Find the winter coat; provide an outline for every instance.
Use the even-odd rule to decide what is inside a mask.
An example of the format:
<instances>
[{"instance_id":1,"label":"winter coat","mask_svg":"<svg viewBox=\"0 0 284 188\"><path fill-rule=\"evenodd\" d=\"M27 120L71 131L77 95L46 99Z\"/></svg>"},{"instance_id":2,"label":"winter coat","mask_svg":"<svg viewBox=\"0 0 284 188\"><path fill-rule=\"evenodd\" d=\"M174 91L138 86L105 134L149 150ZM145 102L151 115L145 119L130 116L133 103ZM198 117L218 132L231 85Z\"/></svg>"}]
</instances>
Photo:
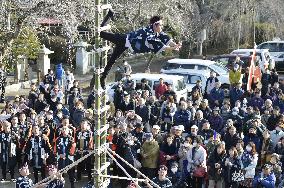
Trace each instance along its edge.
<instances>
[{"instance_id":1,"label":"winter coat","mask_svg":"<svg viewBox=\"0 0 284 188\"><path fill-rule=\"evenodd\" d=\"M265 154L261 154L261 159L263 163L264 164L270 160L270 157L271 155L274 151L274 147L271 139L266 140L266 142L263 138L262 140L261 145L261 152L265 152Z\"/></svg>"},{"instance_id":2,"label":"winter coat","mask_svg":"<svg viewBox=\"0 0 284 188\"><path fill-rule=\"evenodd\" d=\"M231 105L234 105L236 101L241 99L244 93L244 91L240 89L238 89L234 88L230 90L229 94Z\"/></svg>"},{"instance_id":3,"label":"winter coat","mask_svg":"<svg viewBox=\"0 0 284 188\"><path fill-rule=\"evenodd\" d=\"M218 154L217 151L217 147L211 154L208 159L208 163L207 161L208 166L208 170L209 180L213 180L217 181L222 179L223 173L222 164L225 162L226 154L225 152L221 154ZM215 168L215 165L216 163L220 164L220 168Z\"/></svg>"},{"instance_id":4,"label":"winter coat","mask_svg":"<svg viewBox=\"0 0 284 188\"><path fill-rule=\"evenodd\" d=\"M235 85L240 82L241 78L241 71L237 70L239 71L236 71L230 70L229 75L229 80L231 85Z\"/></svg>"},{"instance_id":5,"label":"winter coat","mask_svg":"<svg viewBox=\"0 0 284 188\"><path fill-rule=\"evenodd\" d=\"M279 141L280 138L284 136L284 131L281 131L279 132L275 130L271 131L270 132L270 137L272 141L273 147L275 147Z\"/></svg>"},{"instance_id":6,"label":"winter coat","mask_svg":"<svg viewBox=\"0 0 284 188\"><path fill-rule=\"evenodd\" d=\"M35 110L37 114L40 114L40 112L44 111L44 110L47 106L48 105L46 101L45 100L43 101L36 100L35 104L34 107L35 105Z\"/></svg>"},{"instance_id":7,"label":"winter coat","mask_svg":"<svg viewBox=\"0 0 284 188\"><path fill-rule=\"evenodd\" d=\"M226 166L224 162L222 166L224 170L223 172L223 176L226 183L231 183L232 181L232 174L234 173L238 173L241 169L241 162L240 158L236 157L237 158L232 158L228 157L229 162L231 162L231 165L226 164L228 165Z\"/></svg>"},{"instance_id":8,"label":"winter coat","mask_svg":"<svg viewBox=\"0 0 284 188\"><path fill-rule=\"evenodd\" d=\"M171 160L167 160L165 165L170 166L171 163L176 161L177 159L178 149L174 144L173 142L171 145L167 145L169 144L166 142L162 144L160 151L162 154L162 155L166 156L167 155L171 156L172 158Z\"/></svg>"},{"instance_id":9,"label":"winter coat","mask_svg":"<svg viewBox=\"0 0 284 188\"><path fill-rule=\"evenodd\" d=\"M200 145L198 149L195 148L197 147L193 147L188 151L187 158L188 161L187 170L189 173L193 171L198 165L204 167L206 170L207 168L206 163L207 153L205 149L201 146ZM194 152L194 156L192 156L193 154L193 150L195 150Z\"/></svg>"},{"instance_id":10,"label":"winter coat","mask_svg":"<svg viewBox=\"0 0 284 188\"><path fill-rule=\"evenodd\" d=\"M275 153L276 153L280 156L280 160L282 164L282 169L284 166L284 145L283 145L280 143L278 143L275 148Z\"/></svg>"},{"instance_id":11,"label":"winter coat","mask_svg":"<svg viewBox=\"0 0 284 188\"><path fill-rule=\"evenodd\" d=\"M239 137L237 133L232 136L231 135L230 133L226 133L224 136L223 140L225 143L226 150L228 150L232 147L234 146L235 147L237 143L241 138Z\"/></svg>"},{"instance_id":12,"label":"winter coat","mask_svg":"<svg viewBox=\"0 0 284 188\"><path fill-rule=\"evenodd\" d=\"M201 129L203 130L199 131L198 135L202 136L204 140L204 144L207 144L211 136L212 138L214 134L214 130L212 129Z\"/></svg>"},{"instance_id":13,"label":"winter coat","mask_svg":"<svg viewBox=\"0 0 284 188\"><path fill-rule=\"evenodd\" d=\"M149 112L149 108L145 105L141 106L136 106L135 111L135 113L141 117L142 118L142 122L147 123L145 122L149 122L149 116L150 116Z\"/></svg>"},{"instance_id":14,"label":"winter coat","mask_svg":"<svg viewBox=\"0 0 284 188\"><path fill-rule=\"evenodd\" d=\"M158 166L159 150L159 146L157 141L153 140L149 142L144 142L141 148L142 164L143 167L146 168L157 168ZM143 156L146 155L146 157Z\"/></svg>"},{"instance_id":15,"label":"winter coat","mask_svg":"<svg viewBox=\"0 0 284 188\"><path fill-rule=\"evenodd\" d=\"M64 70L62 66L62 63L61 63L57 65L56 68L56 79L60 79L59 80L63 79L64 74Z\"/></svg>"},{"instance_id":16,"label":"winter coat","mask_svg":"<svg viewBox=\"0 0 284 188\"><path fill-rule=\"evenodd\" d=\"M276 127L279 122L280 116L281 115L275 116L276 115L271 115L268 119L267 124L267 128L270 132L271 131L275 130Z\"/></svg>"},{"instance_id":17,"label":"winter coat","mask_svg":"<svg viewBox=\"0 0 284 188\"><path fill-rule=\"evenodd\" d=\"M69 92L71 88L72 86L73 88L73 83L75 79L73 73L68 74L70 75L65 75L64 78L63 82L65 87L63 88L68 92Z\"/></svg>"},{"instance_id":18,"label":"winter coat","mask_svg":"<svg viewBox=\"0 0 284 188\"><path fill-rule=\"evenodd\" d=\"M203 117L206 119L210 118L209 117L212 113L212 111L210 107L208 106L205 108L201 107L198 109L197 110L197 111L200 110L203 112Z\"/></svg>"},{"instance_id":19,"label":"winter coat","mask_svg":"<svg viewBox=\"0 0 284 188\"><path fill-rule=\"evenodd\" d=\"M280 109L280 111L281 115L284 111L284 100L280 99L276 99L276 102L275 100L274 105L279 107Z\"/></svg>"},{"instance_id":20,"label":"winter coat","mask_svg":"<svg viewBox=\"0 0 284 188\"><path fill-rule=\"evenodd\" d=\"M223 107L221 107L221 111L220 114L223 119L224 124L230 117L231 115L231 110L230 109L226 109Z\"/></svg>"},{"instance_id":21,"label":"winter coat","mask_svg":"<svg viewBox=\"0 0 284 188\"><path fill-rule=\"evenodd\" d=\"M187 110L183 110L179 109L181 110L176 111L174 117L174 121L175 125L183 125L184 127L188 127L190 126L191 112Z\"/></svg>"},{"instance_id":22,"label":"winter coat","mask_svg":"<svg viewBox=\"0 0 284 188\"><path fill-rule=\"evenodd\" d=\"M124 99L123 101L124 95L123 91L120 91L116 90L114 94L114 102L113 100L116 109L118 109L122 110L123 106L122 106ZM90 99L92 98L91 96ZM95 98L95 95L94 96Z\"/></svg>"},{"instance_id":23,"label":"winter coat","mask_svg":"<svg viewBox=\"0 0 284 188\"><path fill-rule=\"evenodd\" d=\"M206 80L206 84L205 88L206 94L210 94L212 90L215 86L215 83L219 81L217 77L210 77Z\"/></svg>"},{"instance_id":24,"label":"winter coat","mask_svg":"<svg viewBox=\"0 0 284 188\"><path fill-rule=\"evenodd\" d=\"M135 105L133 101L131 101L128 103L127 104L124 100L121 104L121 107L118 109L120 109L124 112L131 110L135 110Z\"/></svg>"},{"instance_id":25,"label":"winter coat","mask_svg":"<svg viewBox=\"0 0 284 188\"><path fill-rule=\"evenodd\" d=\"M265 175L261 172L261 174L260 174L254 178L253 183L253 187L256 188L275 188L276 177L275 176L273 172L267 176L263 176Z\"/></svg>"},{"instance_id":26,"label":"winter coat","mask_svg":"<svg viewBox=\"0 0 284 188\"><path fill-rule=\"evenodd\" d=\"M216 116L212 115L208 118L208 120L210 123L210 125L212 129L217 131L219 134L223 128L223 118L219 115Z\"/></svg>"},{"instance_id":27,"label":"winter coat","mask_svg":"<svg viewBox=\"0 0 284 188\"><path fill-rule=\"evenodd\" d=\"M196 125L198 128L198 130L201 130L204 122L206 122L206 119L196 119L191 122L191 126L194 125ZM189 131L190 131L190 127L186 127L186 130Z\"/></svg>"},{"instance_id":28,"label":"winter coat","mask_svg":"<svg viewBox=\"0 0 284 188\"><path fill-rule=\"evenodd\" d=\"M234 123L234 127L235 126L238 133L239 133L243 131L243 119L245 119L241 116L237 114L238 115L235 115L231 114L228 119L232 119Z\"/></svg>"},{"instance_id":29,"label":"winter coat","mask_svg":"<svg viewBox=\"0 0 284 188\"><path fill-rule=\"evenodd\" d=\"M96 95L94 91L88 95L87 102L87 108L91 108L93 103L96 99Z\"/></svg>"},{"instance_id":30,"label":"winter coat","mask_svg":"<svg viewBox=\"0 0 284 188\"><path fill-rule=\"evenodd\" d=\"M178 150L179 166L182 172L183 172L183 169L188 167L184 166L184 161L188 160L187 159L187 155L188 151L192 148L191 144L189 147L185 147L182 145Z\"/></svg>"},{"instance_id":31,"label":"winter coat","mask_svg":"<svg viewBox=\"0 0 284 188\"><path fill-rule=\"evenodd\" d=\"M262 98L254 97L249 101L249 106L258 107L258 109L261 109L262 108L264 104L264 100Z\"/></svg>"},{"instance_id":32,"label":"winter coat","mask_svg":"<svg viewBox=\"0 0 284 188\"><path fill-rule=\"evenodd\" d=\"M252 156L251 154L245 151L242 155L241 158L241 164L242 168L245 172L244 176L246 177L244 178L254 178L255 174L255 169L257 165L258 159L258 155L256 154Z\"/></svg>"},{"instance_id":33,"label":"winter coat","mask_svg":"<svg viewBox=\"0 0 284 188\"><path fill-rule=\"evenodd\" d=\"M261 149L260 145L261 147L261 141L260 137L259 137L255 134L250 134L246 136L245 136L243 140L245 147L249 142L253 142L255 145L257 153L258 151L259 153Z\"/></svg>"},{"instance_id":34,"label":"winter coat","mask_svg":"<svg viewBox=\"0 0 284 188\"><path fill-rule=\"evenodd\" d=\"M161 85L160 83L157 87L156 85L155 94L157 99L161 99L160 98L165 92L166 90L167 92L167 88L166 84Z\"/></svg>"},{"instance_id":35,"label":"winter coat","mask_svg":"<svg viewBox=\"0 0 284 188\"><path fill-rule=\"evenodd\" d=\"M75 127L79 127L80 125L80 123L85 116L85 111L81 109L76 109L73 114L72 116L73 122Z\"/></svg>"},{"instance_id":36,"label":"winter coat","mask_svg":"<svg viewBox=\"0 0 284 188\"><path fill-rule=\"evenodd\" d=\"M209 97L210 104L213 106L220 106L222 103L224 99L224 90L220 88L218 89L217 89L214 87L211 91ZM215 101L217 100L218 101L218 105L216 105Z\"/></svg>"}]
</instances>

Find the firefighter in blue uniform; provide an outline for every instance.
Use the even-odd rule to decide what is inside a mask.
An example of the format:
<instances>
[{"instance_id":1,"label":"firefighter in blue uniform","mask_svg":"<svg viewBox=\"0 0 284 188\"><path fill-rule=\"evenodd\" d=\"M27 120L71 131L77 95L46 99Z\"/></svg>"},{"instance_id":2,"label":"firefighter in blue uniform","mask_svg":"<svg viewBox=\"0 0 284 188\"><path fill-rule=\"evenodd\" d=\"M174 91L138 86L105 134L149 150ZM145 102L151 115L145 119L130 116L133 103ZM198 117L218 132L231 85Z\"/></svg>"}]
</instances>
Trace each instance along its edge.
<instances>
[{"instance_id":1,"label":"firefighter in blue uniform","mask_svg":"<svg viewBox=\"0 0 284 188\"><path fill-rule=\"evenodd\" d=\"M58 166L59 170L60 170L73 163L74 161L74 156L76 147L76 143L74 141L74 137L70 136L70 128L66 126L63 126L61 129L61 133L62 133L56 140L54 148L54 153L56 153L57 157ZM71 186L71 188L75 188L74 184L75 178L74 179L75 169L73 168L68 171L69 179Z\"/></svg>"},{"instance_id":2,"label":"firefighter in blue uniform","mask_svg":"<svg viewBox=\"0 0 284 188\"><path fill-rule=\"evenodd\" d=\"M30 174L29 169L27 163L25 163L19 170L20 176L17 180L16 182L16 186L14 187L19 188L31 188L33 186L33 182L32 181L28 176Z\"/></svg>"},{"instance_id":3,"label":"firefighter in blue uniform","mask_svg":"<svg viewBox=\"0 0 284 188\"><path fill-rule=\"evenodd\" d=\"M147 53L151 52L157 54L163 51L168 50L178 50L181 48L181 44L177 44L171 40L167 34L162 31L163 24L162 17L158 16L153 16L150 20L149 26L140 29L136 31L133 31L127 34L110 33L103 31L100 32L100 37L115 44L116 45L113 50L113 52L102 74L100 79L102 88L105 88L105 81L108 74L111 68L115 62L122 54L125 50L129 48L133 53ZM113 18L114 14L110 9L108 13L101 24L101 27L104 27L111 18Z\"/></svg>"},{"instance_id":4,"label":"firefighter in blue uniform","mask_svg":"<svg viewBox=\"0 0 284 188\"><path fill-rule=\"evenodd\" d=\"M3 131L0 132L0 155L1 155L0 159L2 171L2 181L4 181L6 180L7 168L7 166L10 172L11 178L11 179L14 183L16 181L14 178L14 170L16 166L17 162L16 158L17 158L16 148L19 139L18 138L11 130L11 124L7 121L5 121L2 123Z\"/></svg>"},{"instance_id":5,"label":"firefighter in blue uniform","mask_svg":"<svg viewBox=\"0 0 284 188\"><path fill-rule=\"evenodd\" d=\"M81 158L89 153L88 151L93 149L93 135L91 129L90 123L87 120L83 119L80 124L80 128L76 134L76 160L80 159ZM81 180L81 175L85 168L88 175L88 179L90 182L92 175L91 177L92 163L92 156L89 157L77 165L77 180Z\"/></svg>"},{"instance_id":6,"label":"firefighter in blue uniform","mask_svg":"<svg viewBox=\"0 0 284 188\"><path fill-rule=\"evenodd\" d=\"M63 175L56 175L56 174L58 170L56 166L54 165L50 165L48 168L48 172L49 176L56 176L56 178L50 182L48 184L46 188L63 188L65 183L65 181L63 177L61 176Z\"/></svg>"},{"instance_id":7,"label":"firefighter in blue uniform","mask_svg":"<svg viewBox=\"0 0 284 188\"><path fill-rule=\"evenodd\" d=\"M36 184L38 181L38 172L41 172L41 176L43 180L45 177L45 170L46 160L48 155L51 151L51 146L49 142L48 137L45 135L40 133L40 129L37 125L33 127L32 135L26 144L25 149L24 149L26 154L25 158L25 162L30 162L30 164L33 168L33 172Z\"/></svg>"}]
</instances>

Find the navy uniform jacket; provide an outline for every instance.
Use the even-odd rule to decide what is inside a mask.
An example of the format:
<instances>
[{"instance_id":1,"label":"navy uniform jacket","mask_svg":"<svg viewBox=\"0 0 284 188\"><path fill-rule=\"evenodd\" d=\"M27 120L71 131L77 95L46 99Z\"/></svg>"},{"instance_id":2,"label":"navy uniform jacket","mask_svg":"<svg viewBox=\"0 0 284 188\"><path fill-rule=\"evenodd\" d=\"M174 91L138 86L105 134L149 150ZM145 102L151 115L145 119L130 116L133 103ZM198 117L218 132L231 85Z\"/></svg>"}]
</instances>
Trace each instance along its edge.
<instances>
[{"instance_id":1,"label":"navy uniform jacket","mask_svg":"<svg viewBox=\"0 0 284 188\"><path fill-rule=\"evenodd\" d=\"M147 53L151 52L154 53L158 53L164 50L166 46L168 46L171 41L170 37L165 33L164 32L158 33L154 33L152 26L148 26L140 29L136 31L131 32L127 34L128 40L130 44L129 49L135 53Z\"/></svg>"},{"instance_id":2,"label":"navy uniform jacket","mask_svg":"<svg viewBox=\"0 0 284 188\"><path fill-rule=\"evenodd\" d=\"M56 179L52 181L47 185L47 187L45 188L64 188L65 181L63 180Z\"/></svg>"},{"instance_id":3,"label":"navy uniform jacket","mask_svg":"<svg viewBox=\"0 0 284 188\"><path fill-rule=\"evenodd\" d=\"M18 178L16 182L16 188L31 188L33 186L33 182L32 181L30 178L21 176L21 177Z\"/></svg>"}]
</instances>

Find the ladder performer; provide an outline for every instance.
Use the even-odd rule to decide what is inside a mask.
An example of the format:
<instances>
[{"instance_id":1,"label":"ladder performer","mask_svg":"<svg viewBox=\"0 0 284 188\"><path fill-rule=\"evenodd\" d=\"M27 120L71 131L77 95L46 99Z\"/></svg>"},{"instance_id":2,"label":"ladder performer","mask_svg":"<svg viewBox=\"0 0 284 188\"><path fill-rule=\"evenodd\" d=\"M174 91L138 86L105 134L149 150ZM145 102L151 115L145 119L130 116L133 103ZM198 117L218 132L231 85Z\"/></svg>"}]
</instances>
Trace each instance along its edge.
<instances>
[{"instance_id":1,"label":"ladder performer","mask_svg":"<svg viewBox=\"0 0 284 188\"><path fill-rule=\"evenodd\" d=\"M151 52L157 54L163 51L167 50L179 50L181 47L181 43L175 43L167 34L162 31L163 25L163 21L161 16L153 16L150 20L149 25L135 31L132 31L126 34L112 33L107 32L103 31L100 32L100 37L115 44L112 54L108 61L103 73L101 75L100 80L102 89L105 89L105 84L106 78L111 68L115 62L121 55L125 50L129 49L135 53L147 53ZM100 27L106 26L107 22L114 17L114 12L110 9L101 24Z\"/></svg>"}]
</instances>

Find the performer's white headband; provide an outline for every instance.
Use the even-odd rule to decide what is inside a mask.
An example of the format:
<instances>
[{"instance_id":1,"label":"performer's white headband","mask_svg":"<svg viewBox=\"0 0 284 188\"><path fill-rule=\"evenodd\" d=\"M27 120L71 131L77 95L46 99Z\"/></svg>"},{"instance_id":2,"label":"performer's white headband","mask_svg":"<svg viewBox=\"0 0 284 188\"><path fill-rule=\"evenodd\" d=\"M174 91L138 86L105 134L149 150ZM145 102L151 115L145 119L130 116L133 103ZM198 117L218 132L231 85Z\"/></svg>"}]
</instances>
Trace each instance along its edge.
<instances>
[{"instance_id":1,"label":"performer's white headband","mask_svg":"<svg viewBox=\"0 0 284 188\"><path fill-rule=\"evenodd\" d=\"M156 22L153 23L156 25L158 25L162 23L162 21L160 20Z\"/></svg>"}]
</instances>

